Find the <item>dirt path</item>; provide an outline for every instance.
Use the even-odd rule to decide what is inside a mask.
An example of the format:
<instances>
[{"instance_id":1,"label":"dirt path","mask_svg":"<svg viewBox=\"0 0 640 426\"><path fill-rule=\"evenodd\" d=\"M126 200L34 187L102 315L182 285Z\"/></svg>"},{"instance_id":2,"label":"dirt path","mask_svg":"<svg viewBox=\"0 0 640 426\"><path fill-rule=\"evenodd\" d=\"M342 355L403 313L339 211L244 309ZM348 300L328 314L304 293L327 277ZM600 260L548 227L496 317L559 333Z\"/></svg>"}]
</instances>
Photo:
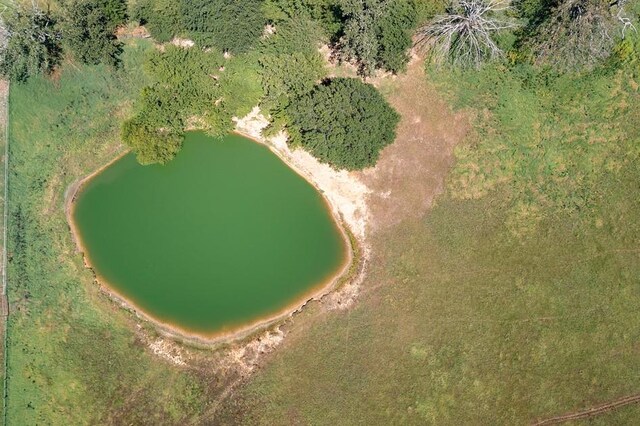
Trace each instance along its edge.
<instances>
[{"instance_id":1,"label":"dirt path","mask_svg":"<svg viewBox=\"0 0 640 426\"><path fill-rule=\"evenodd\" d=\"M5 80L0 80L0 145L3 149L2 174L2 181L0 185L2 189L2 248L1 267L2 289L0 296L0 312L2 319L2 369L3 391L2 413L3 417L3 424L7 424L8 375L8 319L9 309L7 295L7 276L6 272L7 260L7 253L6 249L7 245L8 209L8 171L9 153L8 149L9 125L8 120L9 98L9 82Z\"/></svg>"},{"instance_id":2,"label":"dirt path","mask_svg":"<svg viewBox=\"0 0 640 426\"><path fill-rule=\"evenodd\" d=\"M599 415L630 404L640 402L640 394L637 394L625 397L581 411L577 411L531 423L535 426L539 426L557 424L584 419Z\"/></svg>"}]
</instances>

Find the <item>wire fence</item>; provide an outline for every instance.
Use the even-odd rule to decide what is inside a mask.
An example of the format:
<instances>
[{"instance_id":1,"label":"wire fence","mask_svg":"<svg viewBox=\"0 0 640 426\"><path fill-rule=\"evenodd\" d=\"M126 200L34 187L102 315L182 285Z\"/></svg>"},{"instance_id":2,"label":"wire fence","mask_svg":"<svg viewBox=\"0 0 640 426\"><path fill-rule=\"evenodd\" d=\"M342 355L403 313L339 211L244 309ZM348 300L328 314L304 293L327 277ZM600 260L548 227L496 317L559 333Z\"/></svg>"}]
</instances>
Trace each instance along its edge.
<instances>
[{"instance_id":1,"label":"wire fence","mask_svg":"<svg viewBox=\"0 0 640 426\"><path fill-rule=\"evenodd\" d=\"M3 421L3 425L7 424L8 375L8 318L9 312L7 292L7 239L8 217L8 182L9 150L9 81L2 81L0 84L0 109L4 109L3 114L4 118L3 122L4 128L2 144L4 145L4 152L2 165L3 169L3 180L1 184L3 190L2 195L2 212L3 216L2 227L2 250L1 269L2 291L0 302L0 312L2 317L3 329L2 335L3 343L3 409L2 413Z\"/></svg>"}]
</instances>

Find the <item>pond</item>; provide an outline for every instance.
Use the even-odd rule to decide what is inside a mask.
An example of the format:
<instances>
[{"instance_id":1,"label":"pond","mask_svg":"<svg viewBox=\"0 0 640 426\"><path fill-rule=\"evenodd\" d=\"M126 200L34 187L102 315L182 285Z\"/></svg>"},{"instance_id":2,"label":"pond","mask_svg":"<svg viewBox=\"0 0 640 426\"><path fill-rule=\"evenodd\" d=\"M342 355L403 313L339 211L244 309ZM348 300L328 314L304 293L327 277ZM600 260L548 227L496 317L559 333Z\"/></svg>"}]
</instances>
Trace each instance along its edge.
<instances>
[{"instance_id":1,"label":"pond","mask_svg":"<svg viewBox=\"0 0 640 426\"><path fill-rule=\"evenodd\" d=\"M265 146L238 135L215 139L198 132L190 132L180 154L167 165L140 166L132 154L127 154L84 183L75 199L72 212L73 227L98 280L150 318L185 333L209 337L231 332L291 310L328 285L347 266L350 249L325 200L311 184L288 166Z\"/></svg>"}]
</instances>

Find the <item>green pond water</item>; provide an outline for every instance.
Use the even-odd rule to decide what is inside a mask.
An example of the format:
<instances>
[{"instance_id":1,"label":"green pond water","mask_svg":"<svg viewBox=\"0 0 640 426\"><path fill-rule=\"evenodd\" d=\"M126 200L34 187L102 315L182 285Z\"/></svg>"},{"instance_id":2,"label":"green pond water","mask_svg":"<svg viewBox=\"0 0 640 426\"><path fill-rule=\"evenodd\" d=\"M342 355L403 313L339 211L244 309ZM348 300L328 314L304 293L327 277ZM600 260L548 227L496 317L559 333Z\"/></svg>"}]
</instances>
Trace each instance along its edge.
<instances>
[{"instance_id":1,"label":"green pond water","mask_svg":"<svg viewBox=\"0 0 640 426\"><path fill-rule=\"evenodd\" d=\"M189 133L181 153L167 165L140 166L131 153L114 163L88 182L77 196L73 216L87 255L96 272L115 290L156 320L167 322L194 333L207 335L244 325L276 313L299 300L340 269L345 261L347 247L323 199L314 187L292 170L267 148L240 136L231 135L221 140L210 138L201 133Z\"/></svg>"}]
</instances>

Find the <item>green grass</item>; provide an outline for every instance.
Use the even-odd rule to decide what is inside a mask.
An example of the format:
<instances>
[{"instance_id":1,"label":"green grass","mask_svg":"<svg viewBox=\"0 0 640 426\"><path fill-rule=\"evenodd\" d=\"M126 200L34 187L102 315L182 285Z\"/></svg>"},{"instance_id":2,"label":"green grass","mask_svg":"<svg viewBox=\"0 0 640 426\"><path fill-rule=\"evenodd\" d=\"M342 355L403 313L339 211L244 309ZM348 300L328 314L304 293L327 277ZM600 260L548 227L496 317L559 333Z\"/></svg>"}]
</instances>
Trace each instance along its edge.
<instances>
[{"instance_id":1,"label":"green grass","mask_svg":"<svg viewBox=\"0 0 640 426\"><path fill-rule=\"evenodd\" d=\"M640 219L639 170L628 168L619 177L600 183L611 195L595 207L601 214L604 225L575 226L569 215L540 223L536 236L523 243L512 238L504 226L506 200L498 194L476 201L441 199L438 207L422 221L405 224L375 239L373 264L357 307L348 313L335 313L306 325L304 333L293 333L292 340L227 408L232 422L254 424L470 424L524 424L532 420L611 400L640 390L640 319L637 314L640 308ZM636 406L614 415L621 424L639 414Z\"/></svg>"},{"instance_id":2,"label":"green grass","mask_svg":"<svg viewBox=\"0 0 640 426\"><path fill-rule=\"evenodd\" d=\"M11 86L11 132L9 262L9 379L8 424L87 424L110 423L135 424L178 424L197 417L206 404L202 401L203 389L193 372L174 368L150 355L135 333L130 316L110 302L98 290L75 248L64 214L64 191L71 183L106 162L123 149L118 140L121 121L131 111L132 101L146 81L141 69L142 57L151 44L135 40L125 49L125 69L115 72L103 67L88 67L66 64L61 73L52 79L34 78L28 84Z\"/></svg>"},{"instance_id":3,"label":"green grass","mask_svg":"<svg viewBox=\"0 0 640 426\"><path fill-rule=\"evenodd\" d=\"M6 102L8 101L8 93L5 94L0 99L2 106L0 109L0 139L0 192L1 196L0 207L0 235L2 239L0 249L0 262L4 257L4 218L5 206L6 172L5 167L6 163L5 158L8 128L7 129L8 113ZM4 397L5 359L5 327L6 325L4 317L0 321L1 332L0 330L0 337L2 344L0 359L1 366L0 377L3 383L3 391L2 395L3 401L0 405L0 415L4 422L5 409L4 408Z\"/></svg>"},{"instance_id":4,"label":"green grass","mask_svg":"<svg viewBox=\"0 0 640 426\"><path fill-rule=\"evenodd\" d=\"M640 169L638 163L640 96L634 70L626 69L588 75L551 77L533 70L497 66L475 72L434 76L454 103L474 113L474 130L465 144L457 148L457 163L451 175L448 190L429 214L420 221L409 221L374 237L370 269L355 309L321 316L306 312L274 358L225 407L224 422L236 424L474 424L520 424L593 406L640 391ZM594 424L630 424L640 416L638 404L595 419Z\"/></svg>"},{"instance_id":5,"label":"green grass","mask_svg":"<svg viewBox=\"0 0 640 426\"><path fill-rule=\"evenodd\" d=\"M142 424L225 423L248 424L519 424L580 409L640 391L640 201L638 72L627 69L580 76L550 76L524 68L491 67L478 72L437 78L454 103L475 111L474 134L457 151L458 163L451 176L448 192L423 220L408 221L374 236L371 266L355 308L323 314L311 304L290 326L291 334L251 381L229 398L216 419L205 415L214 397L207 385L220 379L193 369L176 369L150 356L133 327L134 320L99 293L73 244L63 212L64 191L70 183L107 161L119 150L118 127L145 81L141 69L142 45L127 48L125 72L114 73L104 68L67 66L55 80L36 79L11 91L10 261L9 424ZM595 419L594 424L630 424L640 416L638 404Z\"/></svg>"}]
</instances>

